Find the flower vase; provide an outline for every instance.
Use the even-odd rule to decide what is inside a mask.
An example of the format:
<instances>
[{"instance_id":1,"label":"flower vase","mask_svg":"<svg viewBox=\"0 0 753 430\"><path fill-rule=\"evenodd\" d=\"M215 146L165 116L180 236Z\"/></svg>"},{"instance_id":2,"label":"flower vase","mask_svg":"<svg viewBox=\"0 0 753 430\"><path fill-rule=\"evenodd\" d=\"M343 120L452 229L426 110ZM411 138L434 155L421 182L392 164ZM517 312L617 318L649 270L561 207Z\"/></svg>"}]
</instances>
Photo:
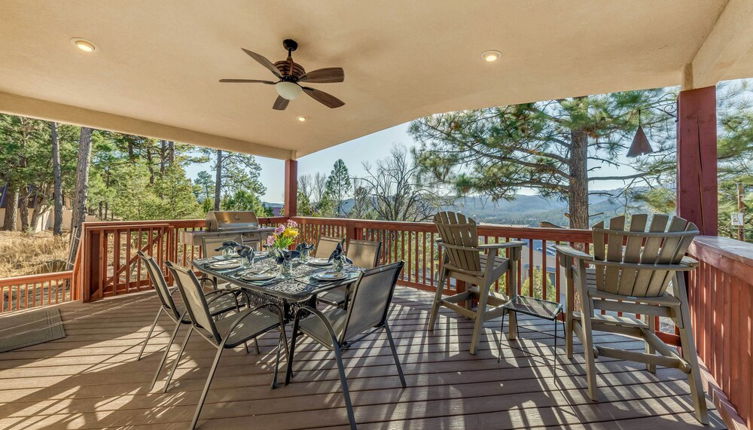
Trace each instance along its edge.
<instances>
[{"instance_id":1,"label":"flower vase","mask_svg":"<svg viewBox=\"0 0 753 430\"><path fill-rule=\"evenodd\" d=\"M292 260L288 259L285 259L280 265L280 273L282 277L287 279L292 278L292 268L293 264Z\"/></svg>"}]
</instances>

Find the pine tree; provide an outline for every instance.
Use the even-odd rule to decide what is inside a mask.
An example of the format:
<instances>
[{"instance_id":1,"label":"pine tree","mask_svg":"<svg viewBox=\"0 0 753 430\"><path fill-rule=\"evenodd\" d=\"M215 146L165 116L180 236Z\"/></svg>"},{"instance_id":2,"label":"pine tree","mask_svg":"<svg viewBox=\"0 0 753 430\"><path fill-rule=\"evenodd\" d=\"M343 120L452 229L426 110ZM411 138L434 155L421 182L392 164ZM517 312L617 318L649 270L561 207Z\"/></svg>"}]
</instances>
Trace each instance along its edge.
<instances>
[{"instance_id":1,"label":"pine tree","mask_svg":"<svg viewBox=\"0 0 753 430\"><path fill-rule=\"evenodd\" d=\"M660 89L573 98L434 115L412 122L410 132L420 144L414 154L419 164L441 182L455 186L459 193L477 192L494 200L513 198L520 188L534 189L544 196L555 196L568 200L570 224L572 228L585 228L589 226L588 200L590 183L601 180L649 180L670 168L674 161L670 150L674 147L673 130L674 93ZM655 153L632 161L631 165L639 173L616 176L597 176L593 172L606 165L619 166L619 156L625 153L639 122L639 117L654 146Z\"/></svg>"},{"instance_id":2,"label":"pine tree","mask_svg":"<svg viewBox=\"0 0 753 430\"><path fill-rule=\"evenodd\" d=\"M334 164L333 168L328 178L327 178L325 194L335 203L335 216L342 216L344 213L343 205L344 201L348 196L352 188L351 179L347 167L342 159L338 159Z\"/></svg>"}]
</instances>

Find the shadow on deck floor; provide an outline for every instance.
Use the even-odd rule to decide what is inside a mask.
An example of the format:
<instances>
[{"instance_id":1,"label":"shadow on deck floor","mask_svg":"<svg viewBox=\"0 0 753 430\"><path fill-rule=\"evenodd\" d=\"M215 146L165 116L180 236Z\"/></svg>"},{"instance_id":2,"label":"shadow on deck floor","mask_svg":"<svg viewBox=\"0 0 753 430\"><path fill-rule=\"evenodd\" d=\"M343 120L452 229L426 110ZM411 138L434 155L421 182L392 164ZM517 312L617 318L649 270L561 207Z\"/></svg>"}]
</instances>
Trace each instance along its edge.
<instances>
[{"instance_id":1,"label":"shadow on deck floor","mask_svg":"<svg viewBox=\"0 0 753 430\"><path fill-rule=\"evenodd\" d=\"M582 357L566 360L560 338L556 362L553 355L553 324L529 318L520 318L520 340L512 345L503 339L502 360L498 363L499 320L489 322L476 357L467 353L472 323L444 309L434 333L427 333L425 326L432 297L429 293L398 287L390 320L409 388L402 391L384 334L366 339L344 354L356 416L361 429L495 429L544 427L646 429L725 428L710 400L711 426L703 427L694 420L685 374L675 369L659 369L654 376L637 364L607 359L597 360L602 402L594 403L587 398ZM142 361L134 361L159 304L152 292L118 297L87 304L71 303L60 306L68 337L0 355L0 428L11 430L38 428L132 428L187 429L215 351L200 338L192 339L169 392L162 394L162 380L150 392L148 387L172 328L169 318L161 319L161 334L150 342ZM296 354L296 377L289 386L269 390L276 338L273 333L260 340L262 354L246 354L242 347L224 354L202 414L201 429L274 429L345 428L348 423L334 360L314 344L305 340ZM642 343L617 335L597 334L595 342L642 351ZM185 334L185 327L179 334L178 343Z\"/></svg>"}]
</instances>

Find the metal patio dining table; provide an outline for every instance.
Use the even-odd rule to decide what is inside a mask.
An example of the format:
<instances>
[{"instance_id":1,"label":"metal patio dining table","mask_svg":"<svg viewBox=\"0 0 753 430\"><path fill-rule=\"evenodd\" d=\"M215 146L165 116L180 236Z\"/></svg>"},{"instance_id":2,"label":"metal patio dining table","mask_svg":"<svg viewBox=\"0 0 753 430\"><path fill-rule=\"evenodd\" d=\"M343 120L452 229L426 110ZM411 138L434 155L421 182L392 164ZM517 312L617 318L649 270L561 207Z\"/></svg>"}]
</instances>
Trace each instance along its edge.
<instances>
[{"instance_id":1,"label":"metal patio dining table","mask_svg":"<svg viewBox=\"0 0 753 430\"><path fill-rule=\"evenodd\" d=\"M332 265L324 266L314 265L294 259L291 277L287 278L281 276L274 258L265 256L258 259L252 268L246 267L240 267L225 269L211 267L219 261L226 261L230 258L220 257L193 260L192 264L195 269L207 275L240 288L251 296L253 301L259 304L271 301L281 306L287 318L292 319L298 305L313 304L318 294L343 286L350 287L358 278L363 269L355 266L348 266L343 269L344 279L332 281L322 281L315 278L315 274L332 271ZM258 273L272 273L276 275L271 279L263 281L250 281L244 279L244 275L250 271Z\"/></svg>"}]
</instances>

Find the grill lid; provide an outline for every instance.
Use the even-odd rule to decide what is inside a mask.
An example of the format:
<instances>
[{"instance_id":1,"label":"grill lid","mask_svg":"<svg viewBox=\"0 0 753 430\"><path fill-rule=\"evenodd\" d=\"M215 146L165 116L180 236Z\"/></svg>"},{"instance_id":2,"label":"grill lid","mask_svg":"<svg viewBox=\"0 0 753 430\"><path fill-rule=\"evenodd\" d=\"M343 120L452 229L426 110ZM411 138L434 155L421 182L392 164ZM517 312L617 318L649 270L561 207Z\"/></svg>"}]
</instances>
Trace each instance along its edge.
<instances>
[{"instance_id":1,"label":"grill lid","mask_svg":"<svg viewBox=\"0 0 753 430\"><path fill-rule=\"evenodd\" d=\"M258 220L254 212L250 211L212 211L207 213L207 230L214 231L238 230L249 229L253 229L258 228Z\"/></svg>"}]
</instances>

